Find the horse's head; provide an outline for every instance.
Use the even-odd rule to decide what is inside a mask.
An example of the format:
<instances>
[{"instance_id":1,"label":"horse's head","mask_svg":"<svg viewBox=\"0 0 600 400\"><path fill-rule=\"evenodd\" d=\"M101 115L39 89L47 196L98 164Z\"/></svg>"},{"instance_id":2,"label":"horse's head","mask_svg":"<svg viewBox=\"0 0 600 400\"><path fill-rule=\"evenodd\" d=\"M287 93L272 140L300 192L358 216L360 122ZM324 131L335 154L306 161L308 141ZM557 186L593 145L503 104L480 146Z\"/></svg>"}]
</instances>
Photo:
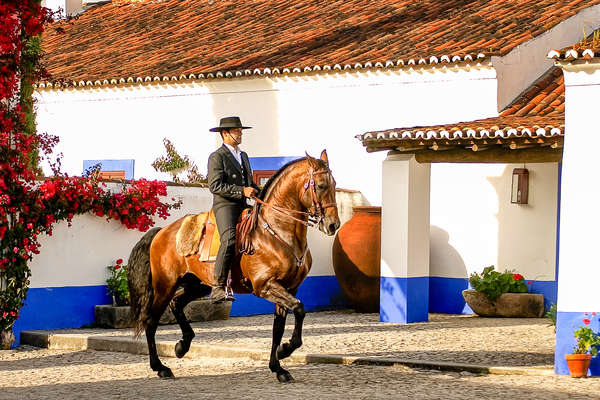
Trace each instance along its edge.
<instances>
[{"instance_id":1,"label":"horse's head","mask_svg":"<svg viewBox=\"0 0 600 400\"><path fill-rule=\"evenodd\" d=\"M328 235L334 235L340 224L336 202L336 183L329 168L327 153L323 150L319 159L311 157L307 153L308 169L308 175L307 180L304 184L304 190L300 200L318 222L319 229Z\"/></svg>"}]
</instances>

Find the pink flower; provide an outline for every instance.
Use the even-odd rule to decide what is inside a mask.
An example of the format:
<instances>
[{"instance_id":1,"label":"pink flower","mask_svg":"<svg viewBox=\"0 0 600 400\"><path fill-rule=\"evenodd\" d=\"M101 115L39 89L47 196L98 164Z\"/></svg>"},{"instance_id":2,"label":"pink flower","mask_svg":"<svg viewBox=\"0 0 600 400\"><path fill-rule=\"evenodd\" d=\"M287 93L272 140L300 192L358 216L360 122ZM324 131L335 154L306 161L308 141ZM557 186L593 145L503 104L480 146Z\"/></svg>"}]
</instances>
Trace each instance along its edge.
<instances>
[{"instance_id":1,"label":"pink flower","mask_svg":"<svg viewBox=\"0 0 600 400\"><path fill-rule=\"evenodd\" d=\"M531 285L533 282L531 281L526 282Z\"/></svg>"},{"instance_id":2,"label":"pink flower","mask_svg":"<svg viewBox=\"0 0 600 400\"><path fill-rule=\"evenodd\" d=\"M586 318L584 320L583 318L583 323L584 321L585 325L589 325L591 321L589 320L591 319Z\"/></svg>"},{"instance_id":3,"label":"pink flower","mask_svg":"<svg viewBox=\"0 0 600 400\"><path fill-rule=\"evenodd\" d=\"M2 318L5 318L9 315L8 312L4 312L2 316L4 317Z\"/></svg>"}]
</instances>

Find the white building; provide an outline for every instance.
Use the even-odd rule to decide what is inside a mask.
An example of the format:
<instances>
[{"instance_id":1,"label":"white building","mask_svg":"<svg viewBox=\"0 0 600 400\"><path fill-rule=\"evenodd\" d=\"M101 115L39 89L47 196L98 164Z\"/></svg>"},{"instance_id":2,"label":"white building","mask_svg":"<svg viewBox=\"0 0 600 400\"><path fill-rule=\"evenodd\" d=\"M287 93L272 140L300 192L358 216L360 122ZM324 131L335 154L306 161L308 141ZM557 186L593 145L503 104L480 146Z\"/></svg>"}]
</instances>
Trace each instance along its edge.
<instances>
[{"instance_id":1,"label":"white building","mask_svg":"<svg viewBox=\"0 0 600 400\"><path fill-rule=\"evenodd\" d=\"M466 288L468 275L489 265L518 270L549 302L556 301L556 254L560 161L564 120L562 97L551 98L561 79L546 56L548 49L567 47L600 26L600 1L566 1L559 6L552 0L513 3L499 0L475 2L393 2L331 1L318 5L297 0L240 3L172 0L168 1L115 1L91 7L74 19L49 26L43 40L52 79L37 86L38 129L60 136L64 170L71 174L81 174L85 160L134 160L134 178L167 178L154 172L150 164L162 151L163 136L202 167L208 156L221 142L208 131L222 116L239 115L245 123L254 127L244 138L244 146L257 170L274 170L287 158L317 153L326 147L338 187L360 191L370 205L384 204L383 276L418 278L417 290L428 290L428 303L417 312L467 312L459 290ZM479 126L468 125L455 157L440 163L387 162L385 152L367 154L355 136L359 135L369 150L381 147L405 152L428 145L442 151L450 144L434 143L430 133L414 129L406 141L404 131L388 128L417 126L466 127L461 122L501 117L520 121L525 115L534 126L541 102L526 95L536 92L554 105L547 110L553 125L541 139L555 157L539 163L523 165L508 157L501 163L487 164L482 157L469 164L448 164L493 144L474 138L482 134ZM391 203L400 208L426 201L429 206L416 213L423 228L417 236L419 255L387 252L385 243L396 243L397 236L386 236L386 206ZM403 173L419 182L429 176L431 190L422 191L419 198L402 199L381 185L388 173ZM529 169L529 204L510 204L513 168ZM501 136L487 138L532 154L519 129L514 133L506 129ZM321 265L321 276L333 276L331 265ZM385 171L399 164L402 171ZM364 132L378 132L366 139ZM398 144L385 147L388 140ZM482 128L491 133L492 125ZM404 269L388 273L386 269Z\"/></svg>"}]
</instances>

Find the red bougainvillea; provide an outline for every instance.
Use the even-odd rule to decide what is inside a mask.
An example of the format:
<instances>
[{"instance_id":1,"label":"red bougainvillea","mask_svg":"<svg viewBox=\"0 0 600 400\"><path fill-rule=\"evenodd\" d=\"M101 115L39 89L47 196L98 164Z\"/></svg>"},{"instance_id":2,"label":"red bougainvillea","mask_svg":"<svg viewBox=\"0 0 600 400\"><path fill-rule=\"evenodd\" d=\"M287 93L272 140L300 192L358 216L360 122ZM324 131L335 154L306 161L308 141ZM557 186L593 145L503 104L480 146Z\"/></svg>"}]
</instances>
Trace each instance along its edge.
<instances>
[{"instance_id":1,"label":"red bougainvillea","mask_svg":"<svg viewBox=\"0 0 600 400\"><path fill-rule=\"evenodd\" d=\"M139 180L124 184L119 193L113 193L106 189L106 185L94 178L72 177L61 174L58 169L59 163L53 164L54 176L50 178L41 178L38 163L40 158L49 156L58 139L44 134L36 134L32 95L34 82L44 75L39 62L41 51L39 36L52 17L48 10L40 6L40 0L3 0L0 4L0 332L11 330L26 297L30 274L28 264L33 254L39 253L39 238L41 234L52 234L53 224L62 220L70 222L75 215L89 213L108 219L118 220L128 228L144 231L154 224L152 216L167 217L171 208L178 207L179 203L162 203L159 197L167 195L165 182Z\"/></svg>"}]
</instances>

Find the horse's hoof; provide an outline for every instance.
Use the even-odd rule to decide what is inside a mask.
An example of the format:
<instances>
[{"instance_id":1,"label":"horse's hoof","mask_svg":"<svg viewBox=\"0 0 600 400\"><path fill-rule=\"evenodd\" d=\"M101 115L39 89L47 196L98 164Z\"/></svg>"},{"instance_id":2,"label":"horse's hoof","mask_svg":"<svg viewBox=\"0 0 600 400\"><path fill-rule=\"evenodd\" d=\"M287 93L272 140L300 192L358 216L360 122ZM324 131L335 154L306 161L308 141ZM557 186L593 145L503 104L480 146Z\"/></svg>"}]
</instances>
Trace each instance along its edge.
<instances>
[{"instance_id":1,"label":"horse's hoof","mask_svg":"<svg viewBox=\"0 0 600 400\"><path fill-rule=\"evenodd\" d=\"M185 346L183 341L181 340L177 342L175 346L175 354L177 358L181 358L186 354L189 349L189 346Z\"/></svg>"},{"instance_id":2,"label":"horse's hoof","mask_svg":"<svg viewBox=\"0 0 600 400\"><path fill-rule=\"evenodd\" d=\"M165 369L161 370L158 372L158 376L161 378L174 378L174 376L172 372L169 368L165 367Z\"/></svg>"},{"instance_id":3,"label":"horse's hoof","mask_svg":"<svg viewBox=\"0 0 600 400\"><path fill-rule=\"evenodd\" d=\"M295 381L291 374L287 371L283 371L285 372L278 373L277 376L279 382L282 383L287 383Z\"/></svg>"}]
</instances>

